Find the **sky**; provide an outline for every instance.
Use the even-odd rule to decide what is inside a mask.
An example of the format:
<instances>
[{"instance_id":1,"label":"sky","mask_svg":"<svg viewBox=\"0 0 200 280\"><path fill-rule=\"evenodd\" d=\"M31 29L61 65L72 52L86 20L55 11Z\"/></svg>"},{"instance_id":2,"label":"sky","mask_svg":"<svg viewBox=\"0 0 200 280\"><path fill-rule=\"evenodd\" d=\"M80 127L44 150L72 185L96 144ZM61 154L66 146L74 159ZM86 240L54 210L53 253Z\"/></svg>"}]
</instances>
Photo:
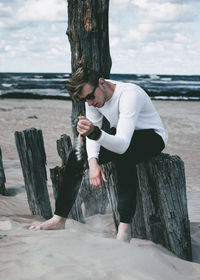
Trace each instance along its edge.
<instances>
[{"instance_id":1,"label":"sky","mask_svg":"<svg viewBox=\"0 0 200 280\"><path fill-rule=\"evenodd\" d=\"M110 49L112 60L112 64L111 73L154 74L200 74L200 0L110 0L109 11L109 29ZM0 0L0 72L71 72L71 61L70 46L66 35L67 23L67 0Z\"/></svg>"}]
</instances>

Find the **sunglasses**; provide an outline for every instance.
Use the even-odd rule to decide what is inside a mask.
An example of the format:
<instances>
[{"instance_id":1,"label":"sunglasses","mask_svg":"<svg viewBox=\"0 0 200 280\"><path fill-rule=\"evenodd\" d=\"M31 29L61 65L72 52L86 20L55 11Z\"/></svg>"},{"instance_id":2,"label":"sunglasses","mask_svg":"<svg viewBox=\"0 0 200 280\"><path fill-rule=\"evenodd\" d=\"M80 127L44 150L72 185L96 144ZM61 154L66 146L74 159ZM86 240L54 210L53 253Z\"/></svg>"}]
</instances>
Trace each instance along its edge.
<instances>
[{"instance_id":1,"label":"sunglasses","mask_svg":"<svg viewBox=\"0 0 200 280\"><path fill-rule=\"evenodd\" d=\"M96 90L98 86L98 83L94 88L91 93L87 94L87 96L83 98L81 98L81 101L87 102L85 101L89 100L94 100L95 99L95 95L94 95Z\"/></svg>"}]
</instances>

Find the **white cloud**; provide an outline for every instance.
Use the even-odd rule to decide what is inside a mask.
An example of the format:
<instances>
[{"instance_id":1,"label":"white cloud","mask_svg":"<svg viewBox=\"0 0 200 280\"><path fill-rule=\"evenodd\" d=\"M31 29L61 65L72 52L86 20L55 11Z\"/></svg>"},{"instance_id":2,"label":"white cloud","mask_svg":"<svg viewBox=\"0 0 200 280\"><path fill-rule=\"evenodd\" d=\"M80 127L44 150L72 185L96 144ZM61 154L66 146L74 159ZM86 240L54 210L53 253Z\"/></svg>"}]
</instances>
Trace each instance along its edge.
<instances>
[{"instance_id":1,"label":"white cloud","mask_svg":"<svg viewBox=\"0 0 200 280\"><path fill-rule=\"evenodd\" d=\"M13 0L9 1L3 1L0 5L1 44L0 53L0 71L30 71L33 66L33 71L37 71L34 67L38 67L38 71L43 71L42 68L47 71L53 71L54 65L63 64L64 67L64 58L66 55L65 50L68 49L66 37L65 33L67 24L67 2L64 0ZM57 63L55 62L60 59L62 63ZM49 61L51 61L51 65L49 66Z\"/></svg>"},{"instance_id":2,"label":"white cloud","mask_svg":"<svg viewBox=\"0 0 200 280\"><path fill-rule=\"evenodd\" d=\"M4 2L4 4L0 3L0 27L3 27L7 29L16 29L24 28L25 24L48 22L65 22L67 25L67 4L65 0L24 0L22 1L18 0L13 1Z\"/></svg>"},{"instance_id":3,"label":"white cloud","mask_svg":"<svg viewBox=\"0 0 200 280\"><path fill-rule=\"evenodd\" d=\"M116 37L112 37L110 40L110 48L112 49L113 48L117 48L119 46L120 42L120 38Z\"/></svg>"},{"instance_id":4,"label":"white cloud","mask_svg":"<svg viewBox=\"0 0 200 280\"><path fill-rule=\"evenodd\" d=\"M165 73L176 72L181 73L186 72L192 69L194 64L194 71L197 71L197 66L199 62L199 73L200 71L200 61L196 62L197 58L197 54L200 47L199 31L200 25L200 21L198 12L200 7L200 2L196 1L160 0L131 0L123 6L126 16L117 9L118 13L114 13L111 8L112 27L110 35L111 39L111 51L113 63L112 72L121 72L121 69L127 69L126 72L146 72L150 71L155 72L153 68L159 72ZM187 68L181 66L180 61L184 64L184 56L187 64L191 63L191 67ZM122 59L120 68L114 61L119 61L119 57ZM152 70L149 69L152 62ZM116 0L112 0L111 3L116 2ZM147 70L142 71L142 68Z\"/></svg>"},{"instance_id":5,"label":"white cloud","mask_svg":"<svg viewBox=\"0 0 200 280\"><path fill-rule=\"evenodd\" d=\"M111 10L112 8L112 12L116 13L121 12L123 12L123 10L126 10L129 6L131 4L131 0L110 0L110 4L109 5Z\"/></svg>"},{"instance_id":6,"label":"white cloud","mask_svg":"<svg viewBox=\"0 0 200 280\"><path fill-rule=\"evenodd\" d=\"M7 52L11 50L13 48L9 45L6 45L5 48L6 53Z\"/></svg>"},{"instance_id":7,"label":"white cloud","mask_svg":"<svg viewBox=\"0 0 200 280\"><path fill-rule=\"evenodd\" d=\"M57 29L55 24L51 24L51 31L53 32L57 32Z\"/></svg>"},{"instance_id":8,"label":"white cloud","mask_svg":"<svg viewBox=\"0 0 200 280\"><path fill-rule=\"evenodd\" d=\"M117 35L119 31L119 29L115 23L114 25L111 21L111 23L109 23L109 33L113 34L111 35L113 36Z\"/></svg>"},{"instance_id":9,"label":"white cloud","mask_svg":"<svg viewBox=\"0 0 200 280\"><path fill-rule=\"evenodd\" d=\"M23 6L19 7L19 8L16 15L19 20L28 22L35 21L50 21L59 22L66 21L67 6L65 2L66 1L54 0L27 0L24 4Z\"/></svg>"},{"instance_id":10,"label":"white cloud","mask_svg":"<svg viewBox=\"0 0 200 280\"><path fill-rule=\"evenodd\" d=\"M194 16L196 16L196 12L194 8L186 4L178 4L171 2L166 1L144 0L132 0L133 4L140 8L141 17L142 16L144 16L145 20L145 21L160 22L176 22L181 21L185 22L188 21L192 21L194 20Z\"/></svg>"},{"instance_id":11,"label":"white cloud","mask_svg":"<svg viewBox=\"0 0 200 280\"><path fill-rule=\"evenodd\" d=\"M62 42L61 41L60 37L56 36L58 37L52 37L50 38L51 42L56 43Z\"/></svg>"}]
</instances>

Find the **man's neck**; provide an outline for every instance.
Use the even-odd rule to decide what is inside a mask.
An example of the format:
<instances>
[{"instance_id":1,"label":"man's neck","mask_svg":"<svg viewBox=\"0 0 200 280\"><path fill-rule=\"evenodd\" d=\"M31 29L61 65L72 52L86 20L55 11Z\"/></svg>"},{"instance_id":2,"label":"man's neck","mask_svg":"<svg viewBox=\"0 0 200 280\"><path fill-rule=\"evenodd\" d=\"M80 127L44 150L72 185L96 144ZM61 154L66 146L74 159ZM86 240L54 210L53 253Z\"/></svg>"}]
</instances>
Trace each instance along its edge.
<instances>
[{"instance_id":1,"label":"man's neck","mask_svg":"<svg viewBox=\"0 0 200 280\"><path fill-rule=\"evenodd\" d=\"M107 94L107 102L110 98L111 100L112 95L113 96L116 86L117 85L111 82L107 82L108 87Z\"/></svg>"}]
</instances>

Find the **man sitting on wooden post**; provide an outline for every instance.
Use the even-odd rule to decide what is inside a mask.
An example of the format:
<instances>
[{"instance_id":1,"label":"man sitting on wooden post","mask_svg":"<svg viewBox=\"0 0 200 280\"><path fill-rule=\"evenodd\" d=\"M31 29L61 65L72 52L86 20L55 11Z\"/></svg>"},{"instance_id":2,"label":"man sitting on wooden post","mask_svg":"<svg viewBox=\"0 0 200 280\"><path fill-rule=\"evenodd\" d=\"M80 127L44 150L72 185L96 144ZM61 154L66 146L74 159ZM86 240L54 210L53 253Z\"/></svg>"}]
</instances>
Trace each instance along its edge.
<instances>
[{"instance_id":1,"label":"man sitting on wooden post","mask_svg":"<svg viewBox=\"0 0 200 280\"><path fill-rule=\"evenodd\" d=\"M131 238L130 226L136 207L137 180L136 163L149 159L162 151L167 143L167 133L163 126L162 122L150 98L143 89L134 84L118 82L119 81L106 80L98 73L85 67L80 67L73 75L69 82L68 87L70 93L73 99L85 101L86 113L86 117L80 115L77 128L80 135L86 136L86 145L88 157L89 169L89 176L91 185L101 188L103 188L101 179L106 182L106 178L100 164L114 160L116 167L118 183L118 209L120 217L120 223L118 229L117 239L127 241ZM68 178L64 178L58 196L56 203L55 215L49 220L38 226L31 226L30 229L55 229L64 228L66 219L75 199L77 195L69 185L73 183L69 178L69 174L73 174L68 170ZM110 121L112 134L107 133L101 129L103 117Z\"/></svg>"}]
</instances>

